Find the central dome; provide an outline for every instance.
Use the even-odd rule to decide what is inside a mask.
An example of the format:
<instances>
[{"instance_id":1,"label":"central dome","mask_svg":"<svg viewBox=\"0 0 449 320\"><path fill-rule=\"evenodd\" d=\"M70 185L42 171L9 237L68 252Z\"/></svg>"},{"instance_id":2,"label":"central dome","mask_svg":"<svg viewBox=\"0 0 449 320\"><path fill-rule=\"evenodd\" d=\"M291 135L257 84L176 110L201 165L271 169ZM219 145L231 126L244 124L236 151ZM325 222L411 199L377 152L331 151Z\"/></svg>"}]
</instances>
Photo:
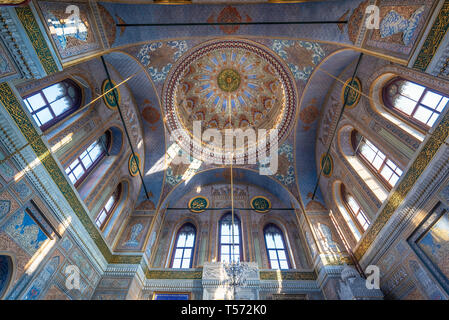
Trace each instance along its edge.
<instances>
[{"instance_id":1,"label":"central dome","mask_svg":"<svg viewBox=\"0 0 449 320\"><path fill-rule=\"evenodd\" d=\"M217 40L208 42L194 48L182 56L172 68L165 84L163 93L165 114L169 131L178 130L176 139L182 148L189 151L193 151L194 156L199 155L205 144L195 140L192 145L187 137L193 137L193 121L201 121L202 131L213 128L217 129L224 135L226 129L243 129L251 128L255 130L262 129L279 129L279 140L285 137L294 121L296 102L296 93L292 79L287 69L277 56L261 45L245 40ZM247 159L250 155L246 151L236 156ZM266 139L268 133L263 137L258 137L259 142Z\"/></svg>"}]
</instances>

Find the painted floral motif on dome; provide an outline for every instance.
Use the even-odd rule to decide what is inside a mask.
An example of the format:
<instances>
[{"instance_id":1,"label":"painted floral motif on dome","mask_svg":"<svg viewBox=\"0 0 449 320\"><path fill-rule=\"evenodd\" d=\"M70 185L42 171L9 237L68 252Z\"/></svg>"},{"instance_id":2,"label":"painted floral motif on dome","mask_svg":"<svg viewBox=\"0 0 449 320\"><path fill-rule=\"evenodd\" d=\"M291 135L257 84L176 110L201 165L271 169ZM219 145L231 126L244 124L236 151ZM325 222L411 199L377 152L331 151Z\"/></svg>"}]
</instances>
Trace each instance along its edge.
<instances>
[{"instance_id":1,"label":"painted floral motif on dome","mask_svg":"<svg viewBox=\"0 0 449 320\"><path fill-rule=\"evenodd\" d=\"M293 184L295 180L295 170L293 162L294 162L293 147L292 145L286 142L279 147L278 152L278 170L276 171L275 178L285 185L288 186ZM267 161L263 160L259 162L259 167L268 169L269 167L268 162L267 164L268 158Z\"/></svg>"},{"instance_id":2,"label":"painted floral motif on dome","mask_svg":"<svg viewBox=\"0 0 449 320\"><path fill-rule=\"evenodd\" d=\"M165 162L166 161L167 166L166 173L166 182L172 187L176 185L182 181L186 181L190 179L200 168L202 164L201 161L190 156L176 143L174 143L167 149Z\"/></svg>"},{"instance_id":3,"label":"painted floral motif on dome","mask_svg":"<svg viewBox=\"0 0 449 320\"><path fill-rule=\"evenodd\" d=\"M244 40L214 40L201 45L193 49L177 61L167 78L164 86L163 95L164 113L167 120L167 126L170 132L180 129L181 135L177 143L185 150L191 149L195 155L201 154L204 146L194 139L193 147L189 144L192 134L194 121L201 121L202 131L212 128L216 128L224 134L224 130L229 129L275 129L279 129L279 140L284 139L293 125L297 98L294 84L287 71L286 67L270 52L260 45ZM259 141L264 141L268 137L258 137Z\"/></svg>"},{"instance_id":4,"label":"painted floral motif on dome","mask_svg":"<svg viewBox=\"0 0 449 320\"><path fill-rule=\"evenodd\" d=\"M138 58L142 64L148 67L148 70L153 81L158 82L164 81L173 64L187 49L187 41L170 41L168 42L154 42L143 46L138 54Z\"/></svg>"},{"instance_id":5,"label":"painted floral motif on dome","mask_svg":"<svg viewBox=\"0 0 449 320\"><path fill-rule=\"evenodd\" d=\"M237 8L230 6L226 6L215 18L215 14L213 14L208 18L207 22L213 23L217 22L218 23L234 23L247 22L251 22L252 20L249 15L243 13L244 17L240 14ZM229 35L233 34L239 30L240 26L238 25L220 25L219 27L224 33Z\"/></svg>"},{"instance_id":6,"label":"painted floral motif on dome","mask_svg":"<svg viewBox=\"0 0 449 320\"><path fill-rule=\"evenodd\" d=\"M323 48L317 43L305 41L287 40L274 40L273 43L272 48L280 57L286 61L296 80L300 80L307 81L314 70L315 66L319 64L326 54Z\"/></svg>"}]
</instances>

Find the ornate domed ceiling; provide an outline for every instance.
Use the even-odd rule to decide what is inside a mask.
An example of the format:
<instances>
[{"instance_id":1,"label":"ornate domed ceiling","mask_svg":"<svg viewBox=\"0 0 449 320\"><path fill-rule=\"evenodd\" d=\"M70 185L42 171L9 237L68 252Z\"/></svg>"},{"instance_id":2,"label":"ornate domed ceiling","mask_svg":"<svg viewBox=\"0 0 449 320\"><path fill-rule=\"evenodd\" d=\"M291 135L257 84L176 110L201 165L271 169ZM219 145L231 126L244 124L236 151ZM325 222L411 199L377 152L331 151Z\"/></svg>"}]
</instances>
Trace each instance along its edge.
<instances>
[{"instance_id":1,"label":"ornate domed ceiling","mask_svg":"<svg viewBox=\"0 0 449 320\"><path fill-rule=\"evenodd\" d=\"M201 121L202 131L212 128L216 128L224 135L226 129L261 129L279 129L278 142L284 139L294 123L295 111L297 100L295 85L287 68L274 53L260 45L250 41L242 40L217 40L204 43L188 52L178 60L171 70L164 87L163 98L167 127L172 134L176 130L176 140L184 150L192 149L194 157L198 155L200 150L204 151L202 160L211 160L204 154L210 154L209 150L203 150L208 147L196 140L191 145L189 137L193 137L193 121ZM237 151L236 158L250 158L256 156L256 150L251 153ZM223 149L219 150L215 149L215 155L224 156ZM264 143L268 133L262 137L258 136L259 142ZM270 140L271 145L275 142Z\"/></svg>"}]
</instances>

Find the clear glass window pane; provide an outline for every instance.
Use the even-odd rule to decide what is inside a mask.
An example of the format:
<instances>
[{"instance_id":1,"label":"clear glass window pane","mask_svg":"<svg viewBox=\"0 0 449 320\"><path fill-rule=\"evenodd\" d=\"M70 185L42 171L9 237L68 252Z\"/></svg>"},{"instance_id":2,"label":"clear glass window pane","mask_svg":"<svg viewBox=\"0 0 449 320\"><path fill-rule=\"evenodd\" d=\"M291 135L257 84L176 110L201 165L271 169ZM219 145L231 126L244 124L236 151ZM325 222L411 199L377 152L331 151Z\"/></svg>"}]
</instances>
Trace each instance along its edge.
<instances>
[{"instance_id":1,"label":"clear glass window pane","mask_svg":"<svg viewBox=\"0 0 449 320\"><path fill-rule=\"evenodd\" d=\"M109 210L111 209L113 205L115 200L113 196L111 196L108 200L105 206L105 208L107 211L111 211Z\"/></svg>"},{"instance_id":2,"label":"clear glass window pane","mask_svg":"<svg viewBox=\"0 0 449 320\"><path fill-rule=\"evenodd\" d=\"M283 250L278 250L278 256L280 260L284 260L288 259L286 257L285 251Z\"/></svg>"},{"instance_id":3,"label":"clear glass window pane","mask_svg":"<svg viewBox=\"0 0 449 320\"><path fill-rule=\"evenodd\" d=\"M435 112L427 123L428 126L432 127L438 119L439 118L439 114L436 113Z\"/></svg>"},{"instance_id":4,"label":"clear glass window pane","mask_svg":"<svg viewBox=\"0 0 449 320\"><path fill-rule=\"evenodd\" d=\"M34 110L38 109L46 105L46 103L41 94L39 93L37 94L32 96L28 98L27 99L27 100L32 108Z\"/></svg>"},{"instance_id":5,"label":"clear glass window pane","mask_svg":"<svg viewBox=\"0 0 449 320\"><path fill-rule=\"evenodd\" d=\"M182 258L183 250L181 249L176 249L175 254L175 259L178 258Z\"/></svg>"},{"instance_id":6,"label":"clear glass window pane","mask_svg":"<svg viewBox=\"0 0 449 320\"><path fill-rule=\"evenodd\" d=\"M185 246L188 247L193 247L194 241L194 236L193 234L189 234L187 237L186 243Z\"/></svg>"},{"instance_id":7,"label":"clear glass window pane","mask_svg":"<svg viewBox=\"0 0 449 320\"><path fill-rule=\"evenodd\" d=\"M173 264L173 268L181 268L181 259L174 259Z\"/></svg>"},{"instance_id":8,"label":"clear glass window pane","mask_svg":"<svg viewBox=\"0 0 449 320\"><path fill-rule=\"evenodd\" d=\"M48 122L53 119L53 117L48 108L46 108L36 113L36 115L39 119L39 120L42 125Z\"/></svg>"},{"instance_id":9,"label":"clear glass window pane","mask_svg":"<svg viewBox=\"0 0 449 320\"><path fill-rule=\"evenodd\" d=\"M190 266L190 259L184 259L182 262L182 266L180 267L185 268L189 268Z\"/></svg>"},{"instance_id":10,"label":"clear glass window pane","mask_svg":"<svg viewBox=\"0 0 449 320\"><path fill-rule=\"evenodd\" d=\"M416 105L416 102L406 97L402 96L397 96L393 103L395 107L403 112L408 115L411 115Z\"/></svg>"},{"instance_id":11,"label":"clear glass window pane","mask_svg":"<svg viewBox=\"0 0 449 320\"><path fill-rule=\"evenodd\" d=\"M280 268L281 270L285 270L288 269L288 264L286 260L282 260L284 261L280 261Z\"/></svg>"},{"instance_id":12,"label":"clear glass window pane","mask_svg":"<svg viewBox=\"0 0 449 320\"><path fill-rule=\"evenodd\" d=\"M391 177L393 173L393 171L387 166L383 166L385 167L381 170L380 174L388 181Z\"/></svg>"},{"instance_id":13,"label":"clear glass window pane","mask_svg":"<svg viewBox=\"0 0 449 320\"><path fill-rule=\"evenodd\" d=\"M192 253L192 249L185 249L184 252L184 258L186 259L190 259Z\"/></svg>"},{"instance_id":14,"label":"clear glass window pane","mask_svg":"<svg viewBox=\"0 0 449 320\"><path fill-rule=\"evenodd\" d=\"M59 83L58 83L42 90L46 97L49 103L51 103L53 102L64 95L65 94L65 90L64 86Z\"/></svg>"},{"instance_id":15,"label":"clear glass window pane","mask_svg":"<svg viewBox=\"0 0 449 320\"><path fill-rule=\"evenodd\" d=\"M400 177L397 175L393 175L390 179L389 181L392 186L395 186L397 183Z\"/></svg>"},{"instance_id":16,"label":"clear glass window pane","mask_svg":"<svg viewBox=\"0 0 449 320\"><path fill-rule=\"evenodd\" d=\"M439 104L436 110L440 113L443 111L449 101L449 98L445 97L443 97L443 98Z\"/></svg>"},{"instance_id":17,"label":"clear glass window pane","mask_svg":"<svg viewBox=\"0 0 449 320\"><path fill-rule=\"evenodd\" d=\"M270 260L271 264L271 268L274 269L279 269L279 265L277 260Z\"/></svg>"},{"instance_id":18,"label":"clear glass window pane","mask_svg":"<svg viewBox=\"0 0 449 320\"><path fill-rule=\"evenodd\" d=\"M75 175L76 179L79 179L84 173L85 172L83 168L81 167L83 166L78 165L75 169L74 167L73 174Z\"/></svg>"},{"instance_id":19,"label":"clear glass window pane","mask_svg":"<svg viewBox=\"0 0 449 320\"><path fill-rule=\"evenodd\" d=\"M372 165L373 165L375 169L379 170L382 165L384 161L385 160L380 157L381 156L376 156L373 162L372 161Z\"/></svg>"},{"instance_id":20,"label":"clear glass window pane","mask_svg":"<svg viewBox=\"0 0 449 320\"><path fill-rule=\"evenodd\" d=\"M414 118L415 118L425 124L428 122L433 113L432 111L428 109L421 106L420 106L417 110L415 114L414 113Z\"/></svg>"},{"instance_id":21,"label":"clear glass window pane","mask_svg":"<svg viewBox=\"0 0 449 320\"><path fill-rule=\"evenodd\" d=\"M275 236L274 234L274 239L275 245L277 249L283 249L284 247L282 238L280 234L276 234Z\"/></svg>"},{"instance_id":22,"label":"clear glass window pane","mask_svg":"<svg viewBox=\"0 0 449 320\"><path fill-rule=\"evenodd\" d=\"M370 162L372 162L374 159L376 155L376 152L368 146L364 144L361 147L361 152L364 157Z\"/></svg>"},{"instance_id":23,"label":"clear glass window pane","mask_svg":"<svg viewBox=\"0 0 449 320\"><path fill-rule=\"evenodd\" d=\"M56 116L58 116L60 115L70 108L70 104L71 102L69 99L64 97L50 104L51 107Z\"/></svg>"},{"instance_id":24,"label":"clear glass window pane","mask_svg":"<svg viewBox=\"0 0 449 320\"><path fill-rule=\"evenodd\" d=\"M402 95L406 96L413 100L418 101L422 95L425 89L426 88L422 86L408 81L402 81L400 86L399 91Z\"/></svg>"},{"instance_id":25,"label":"clear glass window pane","mask_svg":"<svg viewBox=\"0 0 449 320\"><path fill-rule=\"evenodd\" d=\"M270 250L270 248L275 248L275 246L274 241L272 236L267 234L266 236L267 246Z\"/></svg>"},{"instance_id":26,"label":"clear glass window pane","mask_svg":"<svg viewBox=\"0 0 449 320\"><path fill-rule=\"evenodd\" d=\"M436 109L441 100L442 96L436 93L429 91L425 94L425 95L421 103L433 109Z\"/></svg>"}]
</instances>

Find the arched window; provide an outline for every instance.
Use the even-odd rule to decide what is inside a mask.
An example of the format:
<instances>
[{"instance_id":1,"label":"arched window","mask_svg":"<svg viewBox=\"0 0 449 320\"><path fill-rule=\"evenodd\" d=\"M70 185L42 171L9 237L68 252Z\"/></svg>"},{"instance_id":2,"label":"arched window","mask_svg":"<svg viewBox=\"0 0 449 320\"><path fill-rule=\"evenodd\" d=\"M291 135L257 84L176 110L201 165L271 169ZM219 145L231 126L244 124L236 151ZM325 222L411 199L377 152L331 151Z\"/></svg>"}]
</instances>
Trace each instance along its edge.
<instances>
[{"instance_id":1,"label":"arched window","mask_svg":"<svg viewBox=\"0 0 449 320\"><path fill-rule=\"evenodd\" d=\"M271 269L279 269L283 270L285 269L289 269L289 261L285 244L284 237L282 232L276 225L272 224L268 224L264 229L264 234L266 247Z\"/></svg>"},{"instance_id":2,"label":"arched window","mask_svg":"<svg viewBox=\"0 0 449 320\"><path fill-rule=\"evenodd\" d=\"M241 242L240 221L238 217L234 215L234 224L232 224L232 215L228 213L220 219L219 228L219 254L221 262L239 262L241 259Z\"/></svg>"},{"instance_id":3,"label":"arched window","mask_svg":"<svg viewBox=\"0 0 449 320\"><path fill-rule=\"evenodd\" d=\"M122 184L120 183L115 190L108 200L103 208L102 208L95 221L96 225L102 230L106 224L115 209L116 208L119 201L122 189Z\"/></svg>"},{"instance_id":4,"label":"arched window","mask_svg":"<svg viewBox=\"0 0 449 320\"><path fill-rule=\"evenodd\" d=\"M24 97L24 101L33 118L43 131L47 129L72 113L81 106L82 92L80 87L73 81L69 79L66 79L62 81L44 88Z\"/></svg>"},{"instance_id":5,"label":"arched window","mask_svg":"<svg viewBox=\"0 0 449 320\"><path fill-rule=\"evenodd\" d=\"M0 298L2 298L6 291L8 287L11 280L12 272L12 260L10 256L6 255L0 255Z\"/></svg>"},{"instance_id":6,"label":"arched window","mask_svg":"<svg viewBox=\"0 0 449 320\"><path fill-rule=\"evenodd\" d=\"M426 130L432 127L449 102L449 98L443 94L411 81L409 81L400 77L396 77L389 82L383 89L383 96L384 104L389 108L395 111L396 113Z\"/></svg>"},{"instance_id":7,"label":"arched window","mask_svg":"<svg viewBox=\"0 0 449 320\"><path fill-rule=\"evenodd\" d=\"M344 185L342 183L341 188L341 195L345 206L348 212L350 213L352 221L355 222L355 225L362 235L368 228L370 223L370 222L366 215L359 204L352 195L348 193Z\"/></svg>"},{"instance_id":8,"label":"arched window","mask_svg":"<svg viewBox=\"0 0 449 320\"><path fill-rule=\"evenodd\" d=\"M97 140L92 143L88 148L68 166L65 171L68 176L75 187L80 184L107 153L110 146L111 140L111 133L109 130Z\"/></svg>"},{"instance_id":9,"label":"arched window","mask_svg":"<svg viewBox=\"0 0 449 320\"><path fill-rule=\"evenodd\" d=\"M355 153L367 166L370 169L380 178L380 180L390 188L395 186L403 172L399 166L376 147L373 143L355 130L352 130L352 142Z\"/></svg>"},{"instance_id":10,"label":"arched window","mask_svg":"<svg viewBox=\"0 0 449 320\"><path fill-rule=\"evenodd\" d=\"M190 268L192 267L196 236L196 229L193 224L189 223L185 223L179 230L177 234L174 251L171 264L171 268Z\"/></svg>"}]
</instances>

